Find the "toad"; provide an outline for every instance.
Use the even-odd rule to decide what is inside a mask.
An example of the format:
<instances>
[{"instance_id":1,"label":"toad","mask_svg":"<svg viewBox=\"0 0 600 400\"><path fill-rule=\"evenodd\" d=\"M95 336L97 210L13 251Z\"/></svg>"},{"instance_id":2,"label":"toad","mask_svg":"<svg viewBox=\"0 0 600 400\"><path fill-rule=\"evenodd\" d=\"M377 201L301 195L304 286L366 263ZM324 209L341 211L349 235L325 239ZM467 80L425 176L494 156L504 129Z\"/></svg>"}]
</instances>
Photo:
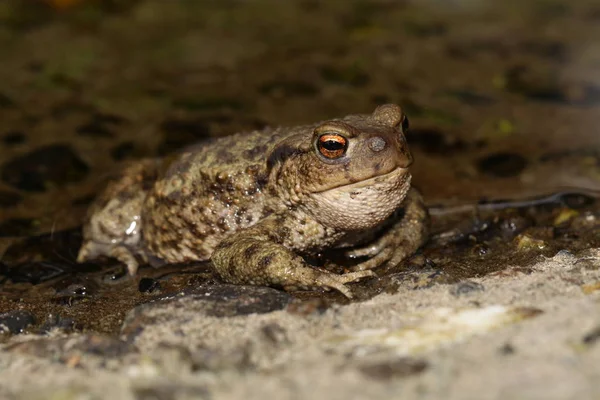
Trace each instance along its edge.
<instances>
[{"instance_id":1,"label":"toad","mask_svg":"<svg viewBox=\"0 0 600 400\"><path fill-rule=\"evenodd\" d=\"M135 162L123 170L119 178L112 181L91 206L83 229L84 243L77 258L81 262L103 256L113 257L124 263L133 276L140 262L156 265L210 260L215 270L224 281L236 284L267 285L291 289L334 288L350 298L351 292L347 284L374 275L373 269L384 264L396 264L416 251L427 238L428 216L420 195L410 184L411 176L408 169L413 161L404 136L408 127L408 120L398 105L381 105L370 115L359 114L307 125L269 129L210 139L165 159L147 159ZM335 250L357 261L340 275L327 268L311 266L307 261L327 250Z\"/></svg>"}]
</instances>

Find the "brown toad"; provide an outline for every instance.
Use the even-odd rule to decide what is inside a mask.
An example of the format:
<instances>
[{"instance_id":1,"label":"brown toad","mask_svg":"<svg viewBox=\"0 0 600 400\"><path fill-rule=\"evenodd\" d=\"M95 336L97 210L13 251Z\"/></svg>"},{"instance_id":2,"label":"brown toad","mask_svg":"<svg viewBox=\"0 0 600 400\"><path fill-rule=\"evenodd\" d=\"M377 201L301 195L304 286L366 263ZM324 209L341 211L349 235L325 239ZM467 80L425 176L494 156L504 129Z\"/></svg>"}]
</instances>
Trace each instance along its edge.
<instances>
[{"instance_id":1,"label":"brown toad","mask_svg":"<svg viewBox=\"0 0 600 400\"><path fill-rule=\"evenodd\" d=\"M125 169L119 179L112 182L91 208L84 229L84 243L77 260L82 261L104 255L114 257L126 264L131 274L135 274L139 259L157 265L210 259L216 271L225 281L238 284L273 285L288 288L333 287L350 298L351 294L345 284L374 274L370 270L385 263L397 263L415 251L427 238L427 213L419 194L411 188L408 167L413 162L404 137L408 122L398 105L382 105L370 115L352 115L315 124L286 128L269 129L214 139L188 149L169 159L142 160ZM347 257L361 260L342 275L308 265L305 259L330 249L340 249Z\"/></svg>"}]
</instances>

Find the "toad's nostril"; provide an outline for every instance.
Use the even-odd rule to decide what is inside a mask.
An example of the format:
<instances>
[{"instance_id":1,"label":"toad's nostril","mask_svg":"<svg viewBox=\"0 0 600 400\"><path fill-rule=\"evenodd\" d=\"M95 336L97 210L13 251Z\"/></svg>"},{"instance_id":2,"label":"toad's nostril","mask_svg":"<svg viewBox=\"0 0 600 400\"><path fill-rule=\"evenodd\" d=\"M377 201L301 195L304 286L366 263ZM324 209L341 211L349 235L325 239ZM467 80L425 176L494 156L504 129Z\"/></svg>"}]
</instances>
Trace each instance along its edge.
<instances>
[{"instance_id":1,"label":"toad's nostril","mask_svg":"<svg viewBox=\"0 0 600 400\"><path fill-rule=\"evenodd\" d=\"M386 143L384 139L380 137L373 137L369 139L368 144L369 148L373 151L375 152L379 152L383 150L386 146Z\"/></svg>"}]
</instances>

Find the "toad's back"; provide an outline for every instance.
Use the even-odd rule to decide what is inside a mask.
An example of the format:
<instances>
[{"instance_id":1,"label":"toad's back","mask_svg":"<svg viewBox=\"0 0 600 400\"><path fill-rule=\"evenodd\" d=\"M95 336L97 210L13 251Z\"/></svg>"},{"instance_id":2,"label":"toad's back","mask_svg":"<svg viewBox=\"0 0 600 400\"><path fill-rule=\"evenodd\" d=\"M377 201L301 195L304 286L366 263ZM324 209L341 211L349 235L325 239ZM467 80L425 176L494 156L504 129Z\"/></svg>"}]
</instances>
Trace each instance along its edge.
<instances>
[{"instance_id":1,"label":"toad's back","mask_svg":"<svg viewBox=\"0 0 600 400\"><path fill-rule=\"evenodd\" d=\"M270 166L281 153L274 150L279 142L288 137L301 135L311 131L315 127L310 125L291 128L269 129L210 139L189 147L163 160L151 159L138 161L123 170L120 176L113 180L89 210L88 220L84 226L84 244L79 256L80 260L90 259L100 255L110 255L127 262L130 271L135 272L137 263L133 257L139 256L156 264L208 259L217 244L228 234L252 225L281 205L267 200L272 194L266 193Z\"/></svg>"},{"instance_id":2,"label":"toad's back","mask_svg":"<svg viewBox=\"0 0 600 400\"><path fill-rule=\"evenodd\" d=\"M149 192L143 208L144 242L153 255L164 261L179 262L208 259L218 243L229 234L252 225L282 206L269 199L277 194L271 192L268 184L271 167L268 155L279 156L274 150L278 142L288 137L311 131L311 126L290 129L265 130L239 134L210 140L186 149L164 167L164 173Z\"/></svg>"}]
</instances>

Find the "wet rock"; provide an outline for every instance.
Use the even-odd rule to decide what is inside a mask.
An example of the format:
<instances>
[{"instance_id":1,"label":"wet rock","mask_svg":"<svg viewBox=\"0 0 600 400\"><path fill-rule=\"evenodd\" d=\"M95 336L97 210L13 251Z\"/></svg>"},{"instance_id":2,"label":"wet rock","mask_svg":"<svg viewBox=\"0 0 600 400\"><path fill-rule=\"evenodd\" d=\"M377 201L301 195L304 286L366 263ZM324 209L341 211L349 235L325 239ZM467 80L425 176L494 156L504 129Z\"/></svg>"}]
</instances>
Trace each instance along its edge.
<instances>
[{"instance_id":1,"label":"wet rock","mask_svg":"<svg viewBox=\"0 0 600 400\"><path fill-rule=\"evenodd\" d=\"M475 292L480 292L485 290L485 288L482 284L472 281L464 281L454 285L450 289L450 294L457 297L466 295L471 294Z\"/></svg>"},{"instance_id":2,"label":"wet rock","mask_svg":"<svg viewBox=\"0 0 600 400\"><path fill-rule=\"evenodd\" d=\"M503 152L489 155L479 160L477 163L478 168L481 173L501 178L518 176L527 166L527 161L523 156L512 153L501 153Z\"/></svg>"},{"instance_id":3,"label":"wet rock","mask_svg":"<svg viewBox=\"0 0 600 400\"><path fill-rule=\"evenodd\" d=\"M61 290L56 294L59 296L82 297L90 296L90 287L86 284L82 282L70 283L66 288Z\"/></svg>"},{"instance_id":4,"label":"wet rock","mask_svg":"<svg viewBox=\"0 0 600 400\"><path fill-rule=\"evenodd\" d=\"M367 377L379 380L387 380L406 377L419 374L423 372L428 368L428 364L425 360L409 358L402 358L395 360L390 360L362 365L358 369Z\"/></svg>"},{"instance_id":5,"label":"wet rock","mask_svg":"<svg viewBox=\"0 0 600 400\"><path fill-rule=\"evenodd\" d=\"M17 334L21 333L28 327L36 322L35 318L30 312L19 310L15 310L0 314L0 333L4 333Z\"/></svg>"},{"instance_id":6,"label":"wet rock","mask_svg":"<svg viewBox=\"0 0 600 400\"><path fill-rule=\"evenodd\" d=\"M6 208L13 207L23 200L23 196L15 192L0 190L0 208Z\"/></svg>"},{"instance_id":7,"label":"wet rock","mask_svg":"<svg viewBox=\"0 0 600 400\"><path fill-rule=\"evenodd\" d=\"M185 296L195 301L208 301L209 307L205 309L207 315L219 317L225 317L238 315L259 314L267 313L283 309L288 305L291 300L291 296L285 292L271 288L259 286L225 285L207 285L189 289L184 292Z\"/></svg>"},{"instance_id":8,"label":"wet rock","mask_svg":"<svg viewBox=\"0 0 600 400\"><path fill-rule=\"evenodd\" d=\"M238 315L259 314L280 310L286 307L291 300L291 296L285 292L271 288L259 286L225 285L208 285L190 289L185 291L185 296L194 300L208 301L212 305L207 310L207 315L222 317Z\"/></svg>"},{"instance_id":9,"label":"wet rock","mask_svg":"<svg viewBox=\"0 0 600 400\"><path fill-rule=\"evenodd\" d=\"M72 318L66 318L61 316L57 314L49 314L44 323L40 327L37 332L39 334L46 334L54 330L59 330L63 332L68 333L72 332L81 328Z\"/></svg>"},{"instance_id":10,"label":"wet rock","mask_svg":"<svg viewBox=\"0 0 600 400\"><path fill-rule=\"evenodd\" d=\"M141 332L145 325L181 319L188 320L190 316L199 316L203 315L217 317L227 317L252 314L263 314L283 309L291 302L291 296L284 292L267 287L218 284L219 285L204 285L186 290L174 296L166 296L153 302L144 304L135 308L128 313L122 326L122 332L127 335L135 335Z\"/></svg>"},{"instance_id":11,"label":"wet rock","mask_svg":"<svg viewBox=\"0 0 600 400\"><path fill-rule=\"evenodd\" d=\"M87 279L83 276L75 279L70 278L66 278L54 285L57 290L56 294L52 299L53 302L60 304L71 306L77 302L87 298L90 298L98 292L99 287L97 283L91 279Z\"/></svg>"},{"instance_id":12,"label":"wet rock","mask_svg":"<svg viewBox=\"0 0 600 400\"><path fill-rule=\"evenodd\" d=\"M556 253L556 257L560 257L568 259L572 259L576 257L575 256L571 251L564 249L562 249Z\"/></svg>"},{"instance_id":13,"label":"wet rock","mask_svg":"<svg viewBox=\"0 0 600 400\"><path fill-rule=\"evenodd\" d=\"M81 181L87 175L89 168L69 146L65 144L54 144L30 152L5 163L2 167L1 179L8 184L24 191L33 192L43 192L51 186L61 186L69 183Z\"/></svg>"}]
</instances>

